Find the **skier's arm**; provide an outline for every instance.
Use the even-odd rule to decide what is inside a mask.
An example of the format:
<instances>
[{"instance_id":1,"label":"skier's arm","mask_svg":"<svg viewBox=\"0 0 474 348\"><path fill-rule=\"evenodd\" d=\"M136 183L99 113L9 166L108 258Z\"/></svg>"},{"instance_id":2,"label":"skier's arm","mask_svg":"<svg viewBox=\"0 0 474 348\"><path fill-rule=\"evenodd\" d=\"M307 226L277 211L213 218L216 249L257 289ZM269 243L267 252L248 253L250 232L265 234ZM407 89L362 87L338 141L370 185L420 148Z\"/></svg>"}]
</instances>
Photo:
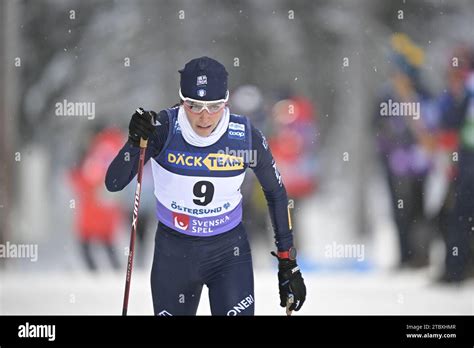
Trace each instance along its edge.
<instances>
[{"instance_id":1,"label":"skier's arm","mask_svg":"<svg viewBox=\"0 0 474 348\"><path fill-rule=\"evenodd\" d=\"M130 138L111 163L107 171L105 181L106 188L112 192L120 191L130 183L137 173L140 149ZM156 118L158 122L148 140L148 144L145 154L145 163L152 157L158 155L165 143L168 135L169 121L166 111L161 111Z\"/></svg>"},{"instance_id":2,"label":"skier's arm","mask_svg":"<svg viewBox=\"0 0 474 348\"><path fill-rule=\"evenodd\" d=\"M293 239L292 232L289 225L288 206L288 202L287 193L266 140L262 133L252 125L252 147L256 154L256 164L252 167L261 185L266 198L275 235L275 243L279 251L286 251L293 246Z\"/></svg>"}]
</instances>

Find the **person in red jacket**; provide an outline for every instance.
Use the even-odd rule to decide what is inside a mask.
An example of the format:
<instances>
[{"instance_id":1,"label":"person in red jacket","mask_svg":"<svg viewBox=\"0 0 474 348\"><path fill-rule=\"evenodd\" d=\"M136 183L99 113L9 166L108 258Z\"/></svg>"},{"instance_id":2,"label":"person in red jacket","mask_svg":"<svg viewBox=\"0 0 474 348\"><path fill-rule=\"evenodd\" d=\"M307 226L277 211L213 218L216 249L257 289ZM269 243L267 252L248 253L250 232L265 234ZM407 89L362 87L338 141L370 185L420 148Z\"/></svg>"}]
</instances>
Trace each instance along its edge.
<instances>
[{"instance_id":1,"label":"person in red jacket","mask_svg":"<svg viewBox=\"0 0 474 348\"><path fill-rule=\"evenodd\" d=\"M114 238L122 217L121 207L116 203L104 200L101 194L103 190L103 183L108 166L122 145L124 135L117 129L111 128L98 133L93 139L81 164L70 171L70 179L76 194L76 203L75 224L84 259L89 270L94 271L98 268L96 262L93 257L92 248L94 244L103 245L114 269L119 269L120 265L113 244Z\"/></svg>"},{"instance_id":2,"label":"person in red jacket","mask_svg":"<svg viewBox=\"0 0 474 348\"><path fill-rule=\"evenodd\" d=\"M299 96L292 96L288 98L281 100L275 104L272 111L274 130L268 141L281 174L286 186L288 197L292 200L289 207L294 209L293 219L292 224L294 229L295 222L298 223L299 202L314 193L317 187L317 182L318 174L316 148L317 150L317 129L315 111L311 102L306 98Z\"/></svg>"}]
</instances>

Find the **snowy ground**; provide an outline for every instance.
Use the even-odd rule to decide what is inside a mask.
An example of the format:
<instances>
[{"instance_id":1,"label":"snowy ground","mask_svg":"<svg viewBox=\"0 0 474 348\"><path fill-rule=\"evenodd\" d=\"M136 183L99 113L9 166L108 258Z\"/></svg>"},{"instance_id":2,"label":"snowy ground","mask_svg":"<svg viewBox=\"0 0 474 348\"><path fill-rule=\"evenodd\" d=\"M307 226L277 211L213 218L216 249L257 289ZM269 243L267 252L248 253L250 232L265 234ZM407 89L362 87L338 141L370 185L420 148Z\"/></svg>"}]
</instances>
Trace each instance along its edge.
<instances>
[{"instance_id":1,"label":"snowy ground","mask_svg":"<svg viewBox=\"0 0 474 348\"><path fill-rule=\"evenodd\" d=\"M312 273L305 275L308 292L308 298L303 308L297 315L353 315L378 314L382 315L449 314L474 315L474 280L459 287L433 285L425 272L406 272L399 273L342 273L334 274ZM120 315L122 305L124 282L124 275L120 273L104 273L97 275L79 272L71 273L21 274L5 273L1 274L0 313L13 315L24 314L43 315L47 314L84 315ZM284 311L278 306L278 293L275 281L276 273L269 271L256 271L255 280L256 315L284 315ZM129 313L133 315L153 315L148 272L138 271L133 274ZM210 314L207 293L204 289L198 311L201 316Z\"/></svg>"}]
</instances>

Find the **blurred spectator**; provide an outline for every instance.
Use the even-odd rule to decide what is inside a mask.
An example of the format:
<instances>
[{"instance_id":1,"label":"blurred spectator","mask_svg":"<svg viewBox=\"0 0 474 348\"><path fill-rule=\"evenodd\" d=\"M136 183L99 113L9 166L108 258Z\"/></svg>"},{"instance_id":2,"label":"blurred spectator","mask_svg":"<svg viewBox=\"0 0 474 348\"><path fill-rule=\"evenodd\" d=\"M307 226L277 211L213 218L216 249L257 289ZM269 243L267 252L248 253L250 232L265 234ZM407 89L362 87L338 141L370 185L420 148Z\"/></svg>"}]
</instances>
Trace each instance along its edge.
<instances>
[{"instance_id":1,"label":"blurred spectator","mask_svg":"<svg viewBox=\"0 0 474 348\"><path fill-rule=\"evenodd\" d=\"M376 136L378 150L385 172L391 196L392 209L396 227L399 236L400 262L399 267L420 267L428 264L428 233L429 228L424 209L424 189L426 176L431 168L431 159L435 144L434 132L438 122L437 114L431 98L421 85L419 71L424 59L424 52L404 34L396 34L391 37L393 51L391 55L392 69L388 84L384 89L382 95L377 104L377 111L375 116Z\"/></svg>"},{"instance_id":2,"label":"blurred spectator","mask_svg":"<svg viewBox=\"0 0 474 348\"><path fill-rule=\"evenodd\" d=\"M264 132L268 129L268 121L267 115L264 109L263 96L258 87L253 85L244 85L237 88L231 95L231 105L234 113L244 115L250 118L253 125L257 128Z\"/></svg>"},{"instance_id":3,"label":"blurred spectator","mask_svg":"<svg viewBox=\"0 0 474 348\"><path fill-rule=\"evenodd\" d=\"M77 196L76 205L75 225L77 231L83 257L89 270L94 271L98 269L92 250L95 244L100 244L104 246L113 268L118 269L120 264L113 246L114 237L122 218L122 212L119 204L106 200L101 194L104 190L103 184L108 166L117 152L121 149L124 137L120 130L114 128L110 128L97 133L93 138L81 163L78 167L71 170L70 179Z\"/></svg>"},{"instance_id":4,"label":"blurred spectator","mask_svg":"<svg viewBox=\"0 0 474 348\"><path fill-rule=\"evenodd\" d=\"M472 69L472 54L467 46L458 46L453 53L454 60L450 59L450 65L447 75L447 88L440 98L440 106L442 118L440 136L440 148L446 152L449 159L448 174L451 181L450 194L440 214L441 229L446 241L446 256L445 269L438 281L449 283L463 281L472 271L472 256L474 205L473 197L474 193L474 73ZM456 169L455 163L459 163Z\"/></svg>"},{"instance_id":5,"label":"blurred spectator","mask_svg":"<svg viewBox=\"0 0 474 348\"><path fill-rule=\"evenodd\" d=\"M318 174L316 151L317 147L316 138L317 130L316 121L317 119L313 105L309 100L301 96L292 96L279 101L273 107L272 112L273 130L269 139L269 144L281 175L285 184L289 199L293 200L293 206L290 206L293 216L292 223L294 232L298 224L299 218L300 204L303 199L308 197L316 190L317 184Z\"/></svg>"}]
</instances>

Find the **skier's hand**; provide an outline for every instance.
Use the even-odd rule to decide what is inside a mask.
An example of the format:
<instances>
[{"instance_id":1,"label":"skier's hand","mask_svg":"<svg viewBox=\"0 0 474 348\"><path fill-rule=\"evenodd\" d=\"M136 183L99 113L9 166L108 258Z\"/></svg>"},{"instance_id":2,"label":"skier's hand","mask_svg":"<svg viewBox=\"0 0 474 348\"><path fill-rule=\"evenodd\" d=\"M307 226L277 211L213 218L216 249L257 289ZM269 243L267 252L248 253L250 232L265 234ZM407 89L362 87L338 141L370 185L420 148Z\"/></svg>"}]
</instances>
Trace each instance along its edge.
<instances>
[{"instance_id":1,"label":"skier's hand","mask_svg":"<svg viewBox=\"0 0 474 348\"><path fill-rule=\"evenodd\" d=\"M306 287L300 270L295 260L279 258L273 251L271 254L278 258L279 264L278 278L279 282L280 306L282 307L286 307L291 294L293 297L293 303L288 308L289 311L299 311L304 303L306 296Z\"/></svg>"},{"instance_id":2,"label":"skier's hand","mask_svg":"<svg viewBox=\"0 0 474 348\"><path fill-rule=\"evenodd\" d=\"M129 126L129 142L133 145L138 147L140 143L140 138L143 138L144 140L148 140L155 128L152 123L157 114L153 111L146 111L142 108L138 108L132 116Z\"/></svg>"}]
</instances>

